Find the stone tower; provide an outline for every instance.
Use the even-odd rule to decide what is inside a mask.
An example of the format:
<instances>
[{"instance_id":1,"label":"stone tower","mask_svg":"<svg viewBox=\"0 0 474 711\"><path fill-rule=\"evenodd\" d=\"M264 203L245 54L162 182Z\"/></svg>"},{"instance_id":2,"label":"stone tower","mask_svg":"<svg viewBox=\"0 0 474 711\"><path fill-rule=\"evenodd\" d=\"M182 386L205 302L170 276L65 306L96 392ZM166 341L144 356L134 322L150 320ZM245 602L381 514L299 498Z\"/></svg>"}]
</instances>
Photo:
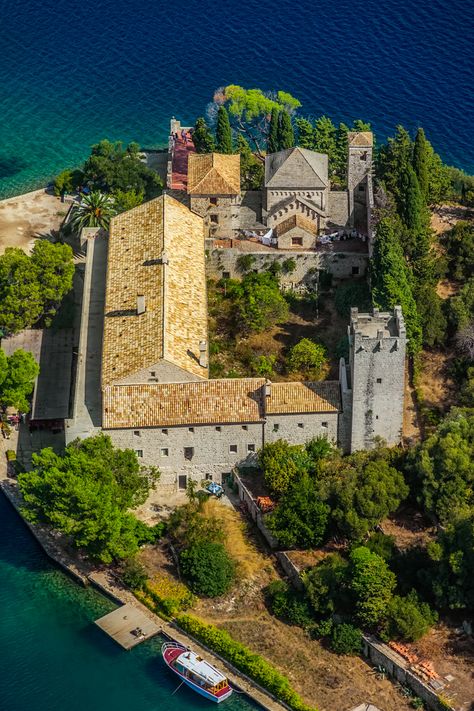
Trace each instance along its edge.
<instances>
[{"instance_id":1,"label":"stone tower","mask_svg":"<svg viewBox=\"0 0 474 711\"><path fill-rule=\"evenodd\" d=\"M369 132L348 132L348 162L347 175L349 206L349 224L362 233L370 236L370 214L373 203L372 174L373 134Z\"/></svg>"},{"instance_id":2,"label":"stone tower","mask_svg":"<svg viewBox=\"0 0 474 711\"><path fill-rule=\"evenodd\" d=\"M348 328L349 348L348 394L351 402L348 426L348 449L352 452L356 450L373 448L377 438L381 438L389 445L397 445L402 437L405 373L406 331L401 306L395 306L393 313L382 313L375 309L372 314L364 313L359 314L357 308L351 309L351 322Z\"/></svg>"}]
</instances>

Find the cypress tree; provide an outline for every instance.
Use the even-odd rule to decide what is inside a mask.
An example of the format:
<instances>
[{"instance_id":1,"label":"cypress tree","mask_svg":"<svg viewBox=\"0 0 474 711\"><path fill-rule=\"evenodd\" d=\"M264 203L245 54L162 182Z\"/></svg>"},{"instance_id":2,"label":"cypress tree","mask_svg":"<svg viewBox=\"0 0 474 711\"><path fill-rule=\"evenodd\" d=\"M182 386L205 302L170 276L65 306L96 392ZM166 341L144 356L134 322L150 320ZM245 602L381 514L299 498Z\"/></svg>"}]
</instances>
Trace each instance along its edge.
<instances>
[{"instance_id":1,"label":"cypress tree","mask_svg":"<svg viewBox=\"0 0 474 711\"><path fill-rule=\"evenodd\" d=\"M315 149L314 148L314 130L312 125L310 121L306 119L302 118L297 118L295 122L296 124L298 136L298 145L303 148L311 150Z\"/></svg>"},{"instance_id":2,"label":"cypress tree","mask_svg":"<svg viewBox=\"0 0 474 711\"><path fill-rule=\"evenodd\" d=\"M223 154L233 154L232 133L227 110L224 106L220 106L218 110L216 133L216 151Z\"/></svg>"},{"instance_id":3,"label":"cypress tree","mask_svg":"<svg viewBox=\"0 0 474 711\"><path fill-rule=\"evenodd\" d=\"M269 134L267 142L267 149L268 153L276 153L279 149L279 140L278 136L279 130L279 111L277 107L272 108L269 129Z\"/></svg>"},{"instance_id":4,"label":"cypress tree","mask_svg":"<svg viewBox=\"0 0 474 711\"><path fill-rule=\"evenodd\" d=\"M399 199L400 207L399 213L406 227L410 230L418 233L426 227L426 215L425 204L418 180L415 172L411 164L407 164L404 171L400 176L400 195Z\"/></svg>"},{"instance_id":5,"label":"cypress tree","mask_svg":"<svg viewBox=\"0 0 474 711\"><path fill-rule=\"evenodd\" d=\"M345 184L347 176L348 150L348 134L349 130L347 125L341 122L336 130L335 143L336 144L335 151L334 167L335 173L341 184Z\"/></svg>"},{"instance_id":6,"label":"cypress tree","mask_svg":"<svg viewBox=\"0 0 474 711\"><path fill-rule=\"evenodd\" d=\"M290 115L285 111L280 112L278 128L278 142L279 150L282 150L294 147L295 143L295 138Z\"/></svg>"},{"instance_id":7,"label":"cypress tree","mask_svg":"<svg viewBox=\"0 0 474 711\"><path fill-rule=\"evenodd\" d=\"M424 130L419 128L415 137L413 153L413 167L417 177L421 193L426 203L428 199L429 185L429 165L431 161L430 149L431 147L425 136Z\"/></svg>"},{"instance_id":8,"label":"cypress tree","mask_svg":"<svg viewBox=\"0 0 474 711\"><path fill-rule=\"evenodd\" d=\"M215 148L214 139L204 118L200 117L196 122L193 134L193 140L197 153L209 153L213 152Z\"/></svg>"},{"instance_id":9,"label":"cypress tree","mask_svg":"<svg viewBox=\"0 0 474 711\"><path fill-rule=\"evenodd\" d=\"M401 305L406 324L409 342L408 349L411 354L415 354L421 350L422 332L419 317L411 286L409 271L397 234L399 226L391 217L385 217L378 223L371 266L372 292L374 305L384 311L393 309L394 305Z\"/></svg>"}]
</instances>

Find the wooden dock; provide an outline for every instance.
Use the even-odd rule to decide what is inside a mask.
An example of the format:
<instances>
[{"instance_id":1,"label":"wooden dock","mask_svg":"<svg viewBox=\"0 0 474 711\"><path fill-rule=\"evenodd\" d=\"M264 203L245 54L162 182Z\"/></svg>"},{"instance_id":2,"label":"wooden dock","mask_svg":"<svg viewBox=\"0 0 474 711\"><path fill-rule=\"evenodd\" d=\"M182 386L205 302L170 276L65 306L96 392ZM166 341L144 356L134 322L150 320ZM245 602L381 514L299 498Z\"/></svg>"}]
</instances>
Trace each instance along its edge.
<instances>
[{"instance_id":1,"label":"wooden dock","mask_svg":"<svg viewBox=\"0 0 474 711\"><path fill-rule=\"evenodd\" d=\"M161 627L137 608L129 604L124 605L97 620L95 624L125 649L129 650L137 645L161 632Z\"/></svg>"}]
</instances>

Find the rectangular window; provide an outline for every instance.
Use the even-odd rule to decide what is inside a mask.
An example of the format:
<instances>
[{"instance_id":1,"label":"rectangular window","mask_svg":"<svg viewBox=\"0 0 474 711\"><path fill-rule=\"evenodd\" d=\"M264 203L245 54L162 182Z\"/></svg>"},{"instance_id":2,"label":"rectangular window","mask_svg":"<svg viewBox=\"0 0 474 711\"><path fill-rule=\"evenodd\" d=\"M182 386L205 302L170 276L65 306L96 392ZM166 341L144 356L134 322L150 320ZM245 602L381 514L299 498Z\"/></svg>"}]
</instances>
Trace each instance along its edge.
<instances>
[{"instance_id":1,"label":"rectangular window","mask_svg":"<svg viewBox=\"0 0 474 711\"><path fill-rule=\"evenodd\" d=\"M322 422L321 425L321 427L327 429L328 427L328 422Z\"/></svg>"},{"instance_id":2,"label":"rectangular window","mask_svg":"<svg viewBox=\"0 0 474 711\"><path fill-rule=\"evenodd\" d=\"M150 371L150 375L153 377L156 377L156 371Z\"/></svg>"},{"instance_id":3,"label":"rectangular window","mask_svg":"<svg viewBox=\"0 0 474 711\"><path fill-rule=\"evenodd\" d=\"M167 435L168 435L168 429L163 429L161 430L162 434Z\"/></svg>"},{"instance_id":4,"label":"rectangular window","mask_svg":"<svg viewBox=\"0 0 474 711\"><path fill-rule=\"evenodd\" d=\"M352 269L352 275L359 275L360 270L358 266L353 266Z\"/></svg>"},{"instance_id":5,"label":"rectangular window","mask_svg":"<svg viewBox=\"0 0 474 711\"><path fill-rule=\"evenodd\" d=\"M221 426L216 426L215 429L217 432L221 432L222 429Z\"/></svg>"},{"instance_id":6,"label":"rectangular window","mask_svg":"<svg viewBox=\"0 0 474 711\"><path fill-rule=\"evenodd\" d=\"M168 457L169 455L169 449L167 448L161 448L160 452L161 454L161 456Z\"/></svg>"},{"instance_id":7,"label":"rectangular window","mask_svg":"<svg viewBox=\"0 0 474 711\"><path fill-rule=\"evenodd\" d=\"M248 444L247 446L247 450L250 454L250 452L255 452L256 450L255 444Z\"/></svg>"},{"instance_id":8,"label":"rectangular window","mask_svg":"<svg viewBox=\"0 0 474 711\"><path fill-rule=\"evenodd\" d=\"M211 214L210 217L210 222L213 224L218 224L219 222L219 218L218 214Z\"/></svg>"},{"instance_id":9,"label":"rectangular window","mask_svg":"<svg viewBox=\"0 0 474 711\"><path fill-rule=\"evenodd\" d=\"M222 274L222 278L225 279L229 279L230 277L230 272L226 271L223 271Z\"/></svg>"},{"instance_id":10,"label":"rectangular window","mask_svg":"<svg viewBox=\"0 0 474 711\"><path fill-rule=\"evenodd\" d=\"M193 458L194 454L194 448L192 447L184 447L184 457L186 460L190 460Z\"/></svg>"},{"instance_id":11,"label":"rectangular window","mask_svg":"<svg viewBox=\"0 0 474 711\"><path fill-rule=\"evenodd\" d=\"M279 424L274 424L273 429L274 433L275 432L279 431Z\"/></svg>"},{"instance_id":12,"label":"rectangular window","mask_svg":"<svg viewBox=\"0 0 474 711\"><path fill-rule=\"evenodd\" d=\"M243 425L242 428L242 430L246 431L248 430L248 426L247 425Z\"/></svg>"},{"instance_id":13,"label":"rectangular window","mask_svg":"<svg viewBox=\"0 0 474 711\"><path fill-rule=\"evenodd\" d=\"M215 197L211 197L210 200L210 204L213 205L217 206L218 202L218 199Z\"/></svg>"},{"instance_id":14,"label":"rectangular window","mask_svg":"<svg viewBox=\"0 0 474 711\"><path fill-rule=\"evenodd\" d=\"M143 458L143 450L135 450L135 452L138 458Z\"/></svg>"},{"instance_id":15,"label":"rectangular window","mask_svg":"<svg viewBox=\"0 0 474 711\"><path fill-rule=\"evenodd\" d=\"M302 428L300 429L304 428L304 423L298 423L298 428Z\"/></svg>"},{"instance_id":16,"label":"rectangular window","mask_svg":"<svg viewBox=\"0 0 474 711\"><path fill-rule=\"evenodd\" d=\"M194 433L194 427L189 427L188 430L190 433Z\"/></svg>"},{"instance_id":17,"label":"rectangular window","mask_svg":"<svg viewBox=\"0 0 474 711\"><path fill-rule=\"evenodd\" d=\"M301 237L293 237L292 236L291 241L292 246L302 246L303 244L303 238Z\"/></svg>"},{"instance_id":18,"label":"rectangular window","mask_svg":"<svg viewBox=\"0 0 474 711\"><path fill-rule=\"evenodd\" d=\"M382 382L382 378L377 378L376 382L379 384L383 383Z\"/></svg>"},{"instance_id":19,"label":"rectangular window","mask_svg":"<svg viewBox=\"0 0 474 711\"><path fill-rule=\"evenodd\" d=\"M140 431L136 430L138 431L134 431L134 435L138 437L140 436Z\"/></svg>"},{"instance_id":20,"label":"rectangular window","mask_svg":"<svg viewBox=\"0 0 474 711\"><path fill-rule=\"evenodd\" d=\"M230 445L229 446L229 452L232 453L237 453L237 446L236 444L232 444Z\"/></svg>"},{"instance_id":21,"label":"rectangular window","mask_svg":"<svg viewBox=\"0 0 474 711\"><path fill-rule=\"evenodd\" d=\"M178 486L180 490L186 490L187 486L187 475L179 475L178 478Z\"/></svg>"}]
</instances>

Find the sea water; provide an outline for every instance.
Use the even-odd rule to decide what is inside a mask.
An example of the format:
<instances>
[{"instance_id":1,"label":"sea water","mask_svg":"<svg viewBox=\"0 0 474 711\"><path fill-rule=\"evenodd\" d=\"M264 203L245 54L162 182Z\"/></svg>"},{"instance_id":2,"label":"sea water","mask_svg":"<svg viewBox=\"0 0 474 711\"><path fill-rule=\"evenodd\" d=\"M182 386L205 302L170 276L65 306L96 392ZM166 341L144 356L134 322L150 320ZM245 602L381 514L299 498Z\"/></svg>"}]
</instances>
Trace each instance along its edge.
<instances>
[{"instance_id":1,"label":"sea water","mask_svg":"<svg viewBox=\"0 0 474 711\"><path fill-rule=\"evenodd\" d=\"M0 197L27 191L43 184L63 168L79 165L93 143L103 138L135 140L147 147L164 145L172 114L188 123L204 112L217 87L232 83L267 89L284 89L302 100L301 115L317 116L324 113L336 120L369 119L379 138L384 139L400 122L413 131L420 124L444 160L474 173L473 129L474 117L473 59L474 3L463 0L317 0L188 0L182 3L159 0L0 0Z\"/></svg>"},{"instance_id":2,"label":"sea water","mask_svg":"<svg viewBox=\"0 0 474 711\"><path fill-rule=\"evenodd\" d=\"M0 492L0 710L6 711L203 711L213 705L183 686L174 694L180 680L165 667L160 654L161 638L156 638L143 643L130 652L124 651L93 624L94 620L115 608L114 604L94 590L83 588L50 564L43 552L10 504ZM250 711L257 708L240 695L235 694L223 704L224 711Z\"/></svg>"}]
</instances>

